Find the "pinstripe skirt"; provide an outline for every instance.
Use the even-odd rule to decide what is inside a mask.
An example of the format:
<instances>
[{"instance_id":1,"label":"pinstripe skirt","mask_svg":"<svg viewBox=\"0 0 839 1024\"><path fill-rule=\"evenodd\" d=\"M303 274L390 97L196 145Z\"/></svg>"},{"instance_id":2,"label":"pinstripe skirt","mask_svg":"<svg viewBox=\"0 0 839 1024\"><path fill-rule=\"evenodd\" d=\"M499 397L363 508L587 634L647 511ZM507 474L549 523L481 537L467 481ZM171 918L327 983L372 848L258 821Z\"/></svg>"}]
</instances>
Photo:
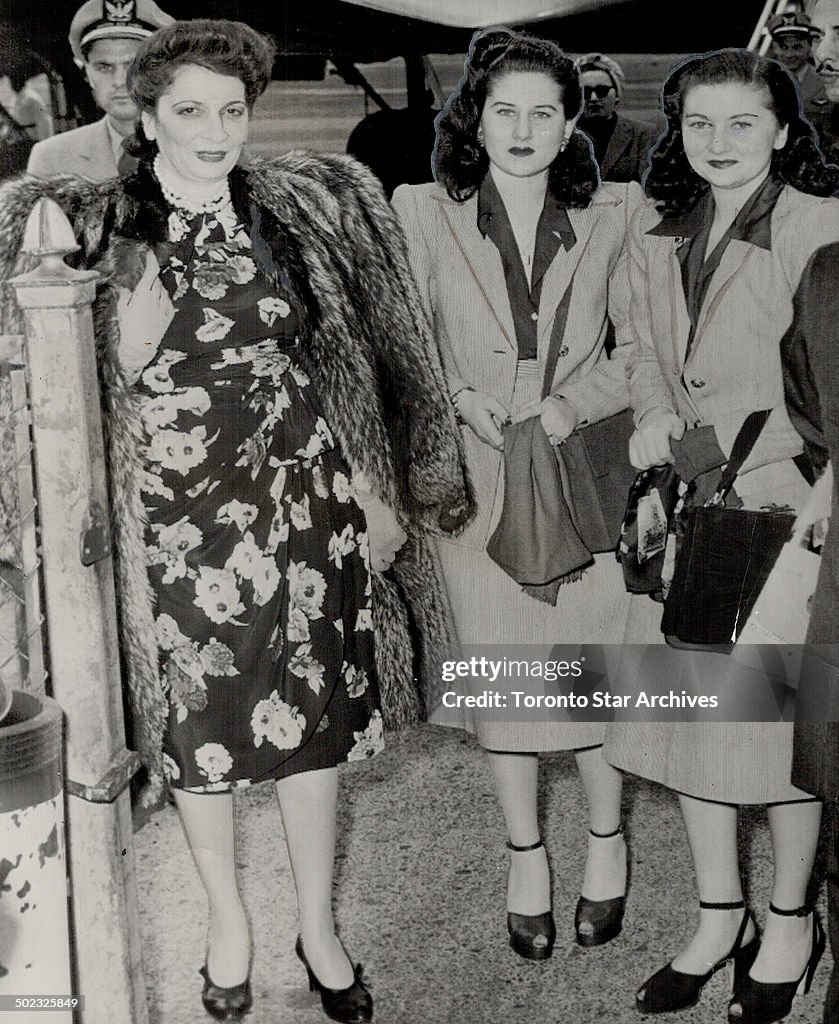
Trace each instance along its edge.
<instances>
[{"instance_id":1,"label":"pinstripe skirt","mask_svg":"<svg viewBox=\"0 0 839 1024\"><path fill-rule=\"evenodd\" d=\"M690 796L731 804L760 804L788 802L812 797L791 784L793 722L616 722L608 726L603 756L618 768ZM714 691L731 698L732 707L745 686L769 686L756 670L746 667L727 655L669 648L664 644L660 629L662 607L643 595L632 598L626 639L630 642L623 646L619 662L612 672L612 689L620 693L631 693L658 686L697 695L708 693L709 680L713 680Z\"/></svg>"},{"instance_id":2,"label":"pinstripe skirt","mask_svg":"<svg viewBox=\"0 0 839 1024\"><path fill-rule=\"evenodd\" d=\"M555 607L529 596L482 550L443 540L437 541L437 552L450 599L460 645L472 654L491 646L496 654L508 646L532 659L549 659L555 645L581 646L619 643L624 635L629 605L619 566L612 554L597 556L594 565L586 570L580 580L561 586ZM432 715L432 721L462 727L476 733L479 742L487 749L508 752L541 752L576 749L602 744L605 730L602 722L575 721L565 709L541 707L539 711L488 715L464 709ZM540 397L541 376L534 360L519 362L512 408L512 413ZM500 480L493 513L492 529L501 513L503 484ZM547 682L543 689L531 679L527 693L556 692ZM483 683L469 681L476 691L483 690Z\"/></svg>"}]
</instances>

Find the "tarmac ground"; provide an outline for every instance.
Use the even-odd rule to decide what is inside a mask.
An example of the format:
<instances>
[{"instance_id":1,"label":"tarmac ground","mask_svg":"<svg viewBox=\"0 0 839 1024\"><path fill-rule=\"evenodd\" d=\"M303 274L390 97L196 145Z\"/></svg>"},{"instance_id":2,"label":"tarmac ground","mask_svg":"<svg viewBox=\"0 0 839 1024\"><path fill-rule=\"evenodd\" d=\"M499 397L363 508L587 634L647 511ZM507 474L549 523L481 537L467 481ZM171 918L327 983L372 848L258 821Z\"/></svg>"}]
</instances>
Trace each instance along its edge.
<instances>
[{"instance_id":1,"label":"tarmac ground","mask_svg":"<svg viewBox=\"0 0 839 1024\"><path fill-rule=\"evenodd\" d=\"M642 1020L634 1007L635 989L673 956L692 932L698 897L676 797L661 787L628 777L625 792L625 819L631 858L631 877L623 933L609 945L587 951L574 943L573 913L582 877L586 844L584 798L571 753L543 757L540 793L544 834L552 865L554 910L559 934L552 959L540 964L522 960L509 949L505 923L505 835L485 755L465 732L425 724L391 737L385 754L340 770L339 843L334 896L339 932L352 959L363 962L375 1003L375 1024L628 1024ZM206 902L173 807L167 806L136 834L135 843L150 1024L203 1024L210 1019L201 1008L199 968L205 957ZM238 863L241 887L252 926L254 1007L248 1024L322 1024L327 1020L295 956L296 902L273 789L270 783L237 793ZM762 923L768 902L772 865L765 811L746 808L741 817L741 852L750 903ZM686 1024L718 1024L726 1020L729 978L722 970L707 985L696 1008L666 1019ZM828 953L818 969L812 992L797 1000L788 1024L815 1024L820 1021L831 961Z\"/></svg>"}]
</instances>

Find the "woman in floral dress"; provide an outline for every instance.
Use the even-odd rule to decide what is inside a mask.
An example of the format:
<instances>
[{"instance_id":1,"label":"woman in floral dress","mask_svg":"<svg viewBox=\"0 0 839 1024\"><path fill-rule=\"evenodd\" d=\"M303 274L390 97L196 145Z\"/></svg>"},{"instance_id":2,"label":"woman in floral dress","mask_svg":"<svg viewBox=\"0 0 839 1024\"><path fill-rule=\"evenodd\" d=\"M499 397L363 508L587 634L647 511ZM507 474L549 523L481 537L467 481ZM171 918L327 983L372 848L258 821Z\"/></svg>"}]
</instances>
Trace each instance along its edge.
<instances>
[{"instance_id":1,"label":"woman in floral dress","mask_svg":"<svg viewBox=\"0 0 839 1024\"><path fill-rule=\"evenodd\" d=\"M8 225L24 220L41 194L55 197L73 217L84 259L104 275L94 313L105 408L124 654L138 748L154 786L164 768L210 905L202 1003L217 1020L237 1020L251 1008L249 927L236 880L232 789L267 780L275 781L301 913L296 951L329 1017L347 1024L362 1024L372 1018L372 997L335 933L332 893L339 764L369 757L383 748L377 667L396 708L409 707L415 652L407 633L409 619L436 638L446 638L445 606L423 534L460 529L472 508L453 411L441 388L442 371L416 294L395 218L373 177L348 158L295 155L238 166L253 104L269 82L274 52L272 44L240 23L197 19L173 24L140 44L128 82L141 113L143 154L135 176L96 186L74 179L15 182L2 205ZM8 275L20 242L13 227L2 260ZM394 571L400 586L370 575L390 566L407 535Z\"/></svg>"},{"instance_id":2,"label":"woman in floral dress","mask_svg":"<svg viewBox=\"0 0 839 1024\"><path fill-rule=\"evenodd\" d=\"M337 450L310 380L295 359L302 317L290 292L270 281L253 260L250 237L229 205L196 213L177 207L158 153L154 168L170 206L169 235L175 244L160 277L177 310L156 355L137 381L145 436L147 543L150 576L157 600L156 622L171 705L165 752L171 783L190 791L222 790L368 756L382 748L382 727L374 668L371 599L365 520L350 483L350 470Z\"/></svg>"}]
</instances>

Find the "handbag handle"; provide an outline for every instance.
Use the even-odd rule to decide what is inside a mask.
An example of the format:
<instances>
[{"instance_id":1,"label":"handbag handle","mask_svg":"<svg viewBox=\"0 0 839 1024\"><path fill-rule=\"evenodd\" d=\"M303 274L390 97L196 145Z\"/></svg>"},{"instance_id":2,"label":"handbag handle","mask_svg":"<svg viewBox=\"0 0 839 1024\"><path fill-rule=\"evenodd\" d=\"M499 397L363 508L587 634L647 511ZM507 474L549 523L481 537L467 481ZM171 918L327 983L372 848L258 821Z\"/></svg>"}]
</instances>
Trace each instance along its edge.
<instances>
[{"instance_id":1,"label":"handbag handle","mask_svg":"<svg viewBox=\"0 0 839 1024\"><path fill-rule=\"evenodd\" d=\"M721 505L730 491L743 464L753 448L755 443L771 413L771 408L750 413L743 423L734 442L730 457L723 470L717 489L707 503L709 505Z\"/></svg>"}]
</instances>

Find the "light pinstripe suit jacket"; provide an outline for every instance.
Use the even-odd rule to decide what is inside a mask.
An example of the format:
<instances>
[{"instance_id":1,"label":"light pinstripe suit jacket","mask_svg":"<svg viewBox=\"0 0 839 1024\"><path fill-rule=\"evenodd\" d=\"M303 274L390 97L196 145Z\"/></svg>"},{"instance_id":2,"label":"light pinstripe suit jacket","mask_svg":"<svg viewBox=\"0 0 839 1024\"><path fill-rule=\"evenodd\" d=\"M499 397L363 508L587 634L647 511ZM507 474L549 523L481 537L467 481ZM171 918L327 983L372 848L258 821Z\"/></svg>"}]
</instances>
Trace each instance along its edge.
<instances>
[{"instance_id":1,"label":"light pinstripe suit jacket","mask_svg":"<svg viewBox=\"0 0 839 1024\"><path fill-rule=\"evenodd\" d=\"M60 134L36 143L30 154L27 172L40 178L46 178L64 174L77 175L96 182L110 179L119 176L105 117L98 121Z\"/></svg>"},{"instance_id":2,"label":"light pinstripe suit jacket","mask_svg":"<svg viewBox=\"0 0 839 1024\"><path fill-rule=\"evenodd\" d=\"M786 185L780 195L771 218L771 251L741 240L731 240L710 283L690 355L686 360L690 323L676 253L682 239L646 234L661 218L650 203L637 210L630 225L629 268L631 291L630 323L636 342L627 364L629 388L637 420L656 405L671 408L687 420L688 426L713 425L721 448L727 454L745 417L752 411L771 407L773 411L736 485L737 493L753 506L769 500L794 504L803 480L790 459L802 451L801 440L786 414L779 343L793 319L793 296L809 257L820 247L839 238L839 200L808 196Z\"/></svg>"},{"instance_id":3,"label":"light pinstripe suit jacket","mask_svg":"<svg viewBox=\"0 0 839 1024\"><path fill-rule=\"evenodd\" d=\"M491 239L482 235L477 225L477 195L461 204L451 199L440 185L399 186L392 200L406 233L409 255L423 301L433 323L451 393L467 386L494 395L509 409L513 394L518 358L514 325L500 254ZM594 422L628 406L624 364L633 338L628 325L628 284L625 242L630 217L643 201L637 183L603 184L587 209L567 210L577 241L569 253L561 247L543 278L538 317L537 360L543 368L557 307L572 279L573 285L565 335L550 393L567 397L579 411L581 422ZM467 459L478 499L478 517L457 542L476 549L485 548L501 470L501 455L468 431L464 431ZM603 352L609 318L615 326L616 348L610 360Z\"/></svg>"}]
</instances>

